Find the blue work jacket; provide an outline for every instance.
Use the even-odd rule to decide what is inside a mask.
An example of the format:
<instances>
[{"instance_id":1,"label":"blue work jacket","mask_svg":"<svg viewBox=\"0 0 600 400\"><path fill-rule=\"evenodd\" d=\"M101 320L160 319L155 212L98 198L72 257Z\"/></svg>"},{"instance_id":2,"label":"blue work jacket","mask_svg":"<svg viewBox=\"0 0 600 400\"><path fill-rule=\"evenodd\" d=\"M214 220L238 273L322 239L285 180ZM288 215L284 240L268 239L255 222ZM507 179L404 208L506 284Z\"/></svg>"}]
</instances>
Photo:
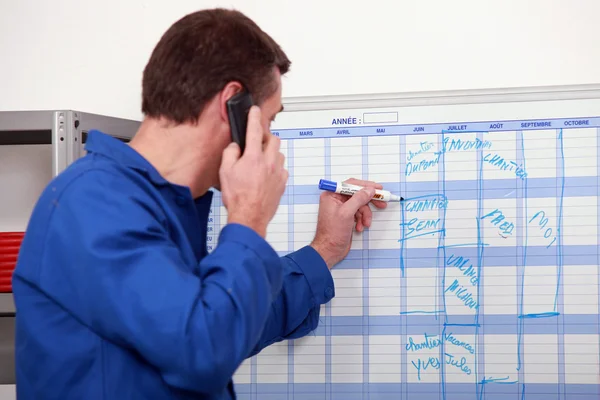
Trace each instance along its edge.
<instances>
[{"instance_id":1,"label":"blue work jacket","mask_svg":"<svg viewBox=\"0 0 600 400\"><path fill-rule=\"evenodd\" d=\"M334 297L334 286L330 271L318 253L308 246L282 257L261 237L245 226L228 223L220 232L216 248L209 254L206 247L207 227L212 191L194 200L188 188L169 183L138 153L125 143L97 131L91 131L86 145L87 155L73 163L46 187L33 210L13 277L13 287L16 310L16 373L17 395L20 400L39 399L81 400L154 399L235 399L232 376L243 361L274 342L305 336L318 326L320 306Z\"/></svg>"}]
</instances>

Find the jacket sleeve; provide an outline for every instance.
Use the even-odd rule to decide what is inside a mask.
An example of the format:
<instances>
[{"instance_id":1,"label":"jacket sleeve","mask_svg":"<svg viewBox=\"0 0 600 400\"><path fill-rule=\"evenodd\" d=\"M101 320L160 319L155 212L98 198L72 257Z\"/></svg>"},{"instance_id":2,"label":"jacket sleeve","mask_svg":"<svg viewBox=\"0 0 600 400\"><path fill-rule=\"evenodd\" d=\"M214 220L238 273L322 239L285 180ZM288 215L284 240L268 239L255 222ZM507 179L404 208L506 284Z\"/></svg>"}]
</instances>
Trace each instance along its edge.
<instances>
[{"instance_id":1,"label":"jacket sleeve","mask_svg":"<svg viewBox=\"0 0 600 400\"><path fill-rule=\"evenodd\" d=\"M270 313L259 341L250 354L251 357L269 345L283 340L300 338L308 334L317 328L319 321L321 306L331 300L335 295L335 288L331 273L321 256L311 246L306 246L281 258L283 265L283 283L281 291L272 305Z\"/></svg>"},{"instance_id":2,"label":"jacket sleeve","mask_svg":"<svg viewBox=\"0 0 600 400\"><path fill-rule=\"evenodd\" d=\"M189 260L184 261L179 250L169 238L165 216L156 203L140 189L128 187L127 195L114 195L120 190L122 178L109 176L105 173L87 172L98 174L98 179L86 178L86 183L68 190L56 203L44 246L44 262L58 270L65 280L55 299L73 316L105 339L131 350L156 368L168 384L186 390L207 393L223 390L239 366L259 340L282 286L282 261L272 247L251 229L231 223L223 228L216 249L201 261L198 276L192 273Z\"/></svg>"}]
</instances>

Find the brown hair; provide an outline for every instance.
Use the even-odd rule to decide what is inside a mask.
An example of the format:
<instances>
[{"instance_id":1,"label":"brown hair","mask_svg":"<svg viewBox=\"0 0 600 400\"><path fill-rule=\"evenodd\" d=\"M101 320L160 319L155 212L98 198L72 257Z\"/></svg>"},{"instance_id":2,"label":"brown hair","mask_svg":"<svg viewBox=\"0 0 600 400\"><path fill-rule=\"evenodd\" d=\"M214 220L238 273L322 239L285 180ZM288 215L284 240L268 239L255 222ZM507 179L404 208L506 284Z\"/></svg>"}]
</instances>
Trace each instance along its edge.
<instances>
[{"instance_id":1,"label":"brown hair","mask_svg":"<svg viewBox=\"0 0 600 400\"><path fill-rule=\"evenodd\" d=\"M273 69L277 67L282 75L289 71L290 61L277 43L250 19L240 12L218 8L195 12L184 17L175 23L166 31L153 51L149 61L144 70L142 86L142 111L146 116L156 118L162 117L179 124L188 122L196 123L206 103L231 81L238 81L251 93L255 103L259 104L276 91Z\"/></svg>"}]
</instances>

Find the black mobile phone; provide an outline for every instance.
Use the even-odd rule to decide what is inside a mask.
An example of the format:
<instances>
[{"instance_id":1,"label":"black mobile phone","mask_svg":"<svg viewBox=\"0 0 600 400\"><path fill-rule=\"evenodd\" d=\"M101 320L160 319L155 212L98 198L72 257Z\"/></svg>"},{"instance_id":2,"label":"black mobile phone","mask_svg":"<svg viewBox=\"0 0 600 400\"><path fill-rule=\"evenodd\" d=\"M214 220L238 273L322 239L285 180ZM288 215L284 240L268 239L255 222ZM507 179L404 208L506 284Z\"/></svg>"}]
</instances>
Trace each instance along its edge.
<instances>
[{"instance_id":1,"label":"black mobile phone","mask_svg":"<svg viewBox=\"0 0 600 400\"><path fill-rule=\"evenodd\" d=\"M253 104L252 97L248 91L245 90L233 96L227 101L227 105L232 141L236 142L239 145L242 155L244 151L246 142L246 135L248 119L248 114L250 109Z\"/></svg>"}]
</instances>

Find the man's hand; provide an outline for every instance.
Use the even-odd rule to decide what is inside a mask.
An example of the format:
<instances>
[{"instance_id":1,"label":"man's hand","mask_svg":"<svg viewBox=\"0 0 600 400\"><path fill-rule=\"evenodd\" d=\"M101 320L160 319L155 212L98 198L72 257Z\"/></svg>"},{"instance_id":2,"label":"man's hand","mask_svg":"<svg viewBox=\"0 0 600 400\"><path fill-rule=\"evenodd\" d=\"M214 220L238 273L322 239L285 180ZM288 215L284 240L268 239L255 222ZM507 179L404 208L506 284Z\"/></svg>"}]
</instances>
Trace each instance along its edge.
<instances>
[{"instance_id":1,"label":"man's hand","mask_svg":"<svg viewBox=\"0 0 600 400\"><path fill-rule=\"evenodd\" d=\"M329 268L331 268L346 257L351 247L352 236L354 227L359 232L363 231L365 227L370 227L372 219L372 211L369 206L369 201L376 207L382 209L387 206L387 202L371 201L376 189L383 189L382 185L373 182L350 179L344 182L366 187L351 197L330 192L323 192L320 198L319 210L316 234L311 246L323 257Z\"/></svg>"},{"instance_id":2,"label":"man's hand","mask_svg":"<svg viewBox=\"0 0 600 400\"><path fill-rule=\"evenodd\" d=\"M288 177L288 172L284 167L285 156L280 152L280 139L264 130L261 124L261 113L259 107L253 106L249 113L245 153L240 158L240 147L235 143L231 143L224 151L219 173L223 203L228 211L228 223L236 223L248 226L264 238L266 234L267 226L276 212L283 194Z\"/></svg>"}]
</instances>

